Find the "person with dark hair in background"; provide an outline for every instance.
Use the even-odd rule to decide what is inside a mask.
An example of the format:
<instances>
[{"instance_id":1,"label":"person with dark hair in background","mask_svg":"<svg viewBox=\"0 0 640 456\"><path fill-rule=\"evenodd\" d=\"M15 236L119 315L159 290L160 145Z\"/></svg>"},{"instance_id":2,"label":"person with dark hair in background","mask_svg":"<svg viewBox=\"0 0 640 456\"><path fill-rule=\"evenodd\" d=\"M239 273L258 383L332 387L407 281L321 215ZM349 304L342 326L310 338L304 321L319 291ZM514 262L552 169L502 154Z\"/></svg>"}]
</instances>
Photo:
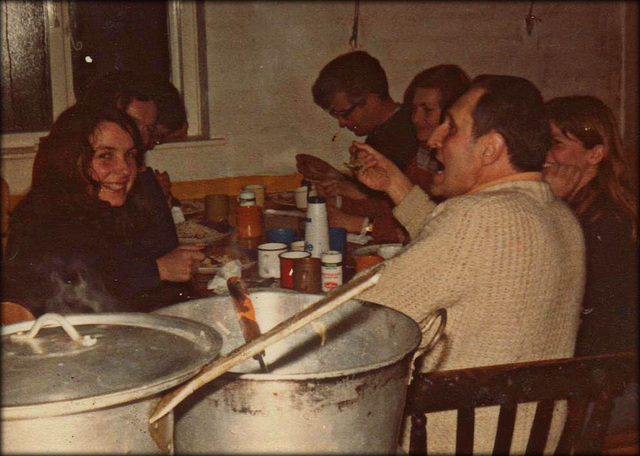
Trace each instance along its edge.
<instances>
[{"instance_id":1,"label":"person with dark hair in background","mask_svg":"<svg viewBox=\"0 0 640 456\"><path fill-rule=\"evenodd\" d=\"M638 264L637 259L637 198L632 190L630 167L625 156L615 117L609 108L600 100L591 96L566 96L552 99L545 104L551 124L553 143L548 153L543 176L557 196L565 200L577 214L585 235L587 262L587 279L580 326L576 348L576 356L596 355L622 351L637 351Z\"/></svg>"},{"instance_id":2,"label":"person with dark hair in background","mask_svg":"<svg viewBox=\"0 0 640 456\"><path fill-rule=\"evenodd\" d=\"M418 151L404 172L413 184L420 186L428 194L432 178L434 161L431 156L427 143L430 136L441 121L445 111L469 87L470 79L458 65L444 64L428 68L415 76L405 91L403 105L411 107L411 118L419 145ZM343 227L352 233L369 233L376 242L408 242L408 234L392 214L393 207L388 198L379 196L370 196L360 191L351 183L345 180L330 179L315 182L319 194L328 198L328 213L331 226ZM336 207L336 196L340 196L340 208Z\"/></svg>"},{"instance_id":3,"label":"person with dark hair in background","mask_svg":"<svg viewBox=\"0 0 640 456\"><path fill-rule=\"evenodd\" d=\"M144 293L160 285L161 281L184 282L189 280L204 256L196 246L182 246L156 258L141 253L138 244L140 232L144 232L153 221L151 216L153 209L137 177L139 168L144 164L146 149L134 120L115 106L101 108L85 105L75 105L59 116L47 137L42 140L40 146L46 158L27 195L16 207L11 218L6 258L3 262L3 298L21 304L37 316L47 312L69 313L111 311L145 311L156 304L145 299Z\"/></svg>"},{"instance_id":4,"label":"person with dark hair in background","mask_svg":"<svg viewBox=\"0 0 640 456\"><path fill-rule=\"evenodd\" d=\"M314 102L338 121L339 127L348 129L357 136L366 136L365 142L378 150L402 169L409 165L417 150L417 142L414 128L411 122L410 108L394 101L390 95L386 74L379 61L364 51L353 51L339 56L326 64L320 72L312 88ZM298 170L307 179L315 180L334 179L345 179L345 176L328 163L314 156L299 153L296 157Z\"/></svg>"},{"instance_id":5,"label":"person with dark hair in background","mask_svg":"<svg viewBox=\"0 0 640 456\"><path fill-rule=\"evenodd\" d=\"M567 202L577 215L584 233L586 249L586 282L575 352L575 356L588 356L627 351L638 353L638 281L637 198L632 188L630 167L626 157L615 117L609 107L598 98L591 96L565 96L549 100L546 105L554 142L548 152L543 177L557 197ZM636 376L622 395L614 399L609 432L638 428L638 382Z\"/></svg>"},{"instance_id":6,"label":"person with dark hair in background","mask_svg":"<svg viewBox=\"0 0 640 456\"><path fill-rule=\"evenodd\" d=\"M439 307L448 310L447 325L441 340L417 365L422 372L569 357L574 351L585 277L584 242L579 223L569 207L555 197L540 175L552 137L541 94L533 84L524 78L498 75L480 75L473 80L470 87L446 112L444 122L430 135L429 146L437 149L438 170L431 183L431 194L447 198L437 205L392 163L369 146L355 142L357 159L362 165L356 176L365 185L388 194L396 204L394 214L410 233L413 241L387 262L377 284L362 294L361 299L389 306L406 314L423 326L427 317ZM455 445L455 413L444 412L427 418L428 452L435 454L452 453ZM492 452L498 410L490 407L476 412L475 452L482 454ZM524 453L530 426L535 412L535 403L519 408L512 451ZM548 444L553 450L558 442L566 411L564 404L559 404Z\"/></svg>"},{"instance_id":7,"label":"person with dark hair in background","mask_svg":"<svg viewBox=\"0 0 640 456\"><path fill-rule=\"evenodd\" d=\"M183 99L179 92L173 84L167 80L161 80L157 81L151 81L151 95L157 107L157 115L155 137L156 145L183 140L187 135L189 125L188 123L186 110ZM169 208L176 206L180 206L180 202L172 195L171 188L171 182L167 171L161 172L154 170L155 177L159 184L164 194ZM145 172L143 179L149 179L151 172L148 168Z\"/></svg>"},{"instance_id":8,"label":"person with dark hair in background","mask_svg":"<svg viewBox=\"0 0 640 456\"><path fill-rule=\"evenodd\" d=\"M157 107L156 134L156 143L160 144L182 140L186 137L189 125L187 119L187 114L183 99L176 87L172 83L166 80L154 82L152 89L152 95Z\"/></svg>"}]
</instances>

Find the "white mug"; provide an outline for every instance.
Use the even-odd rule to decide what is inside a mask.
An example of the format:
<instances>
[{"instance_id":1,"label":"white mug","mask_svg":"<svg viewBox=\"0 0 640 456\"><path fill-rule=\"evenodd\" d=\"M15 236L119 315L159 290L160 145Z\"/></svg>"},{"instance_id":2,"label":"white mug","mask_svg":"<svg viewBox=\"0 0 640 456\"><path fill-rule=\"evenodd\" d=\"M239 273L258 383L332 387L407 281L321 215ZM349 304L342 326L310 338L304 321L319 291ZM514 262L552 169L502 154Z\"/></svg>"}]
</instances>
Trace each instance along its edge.
<instances>
[{"instance_id":1,"label":"white mug","mask_svg":"<svg viewBox=\"0 0 640 456\"><path fill-rule=\"evenodd\" d=\"M308 187L306 186L302 186L297 188L296 188L294 192L295 202L296 207L300 209L306 209L307 207L307 199Z\"/></svg>"},{"instance_id":2,"label":"white mug","mask_svg":"<svg viewBox=\"0 0 640 456\"><path fill-rule=\"evenodd\" d=\"M317 196L317 191L313 184L310 191L307 186L303 186L299 187L294 190L295 204L298 209L307 209L307 198L311 196Z\"/></svg>"},{"instance_id":3,"label":"white mug","mask_svg":"<svg viewBox=\"0 0 640 456\"><path fill-rule=\"evenodd\" d=\"M260 277L265 278L280 278L280 267L279 254L287 251L288 247L287 244L281 243L266 243L258 245L258 268Z\"/></svg>"}]
</instances>

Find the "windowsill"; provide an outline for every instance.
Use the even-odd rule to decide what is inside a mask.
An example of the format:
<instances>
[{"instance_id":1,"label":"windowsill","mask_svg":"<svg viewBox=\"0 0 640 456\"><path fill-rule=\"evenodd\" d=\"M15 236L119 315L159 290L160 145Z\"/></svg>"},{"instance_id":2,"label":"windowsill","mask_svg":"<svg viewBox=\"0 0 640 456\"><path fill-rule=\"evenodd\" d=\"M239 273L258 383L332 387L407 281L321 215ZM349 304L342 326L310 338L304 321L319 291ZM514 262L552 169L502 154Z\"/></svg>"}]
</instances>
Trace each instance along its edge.
<instances>
[{"instance_id":1,"label":"windowsill","mask_svg":"<svg viewBox=\"0 0 640 456\"><path fill-rule=\"evenodd\" d=\"M35 145L32 147L22 147L2 148L1 156L2 160L17 159L31 159L35 157L36 149Z\"/></svg>"},{"instance_id":2,"label":"windowsill","mask_svg":"<svg viewBox=\"0 0 640 456\"><path fill-rule=\"evenodd\" d=\"M196 137L188 138L182 141L167 143L155 146L153 151L160 150L190 149L195 148L217 146L221 146L227 144L227 138L222 136L216 136L210 139L204 139Z\"/></svg>"},{"instance_id":3,"label":"windowsill","mask_svg":"<svg viewBox=\"0 0 640 456\"><path fill-rule=\"evenodd\" d=\"M168 143L156 146L153 150L157 151L183 149L188 149L209 148L213 146L224 146L227 142L226 137L218 136L211 139L204 139L195 137L187 139L183 141ZM2 148L1 156L2 160L31 159L35 158L36 146L32 147L22 147Z\"/></svg>"}]
</instances>

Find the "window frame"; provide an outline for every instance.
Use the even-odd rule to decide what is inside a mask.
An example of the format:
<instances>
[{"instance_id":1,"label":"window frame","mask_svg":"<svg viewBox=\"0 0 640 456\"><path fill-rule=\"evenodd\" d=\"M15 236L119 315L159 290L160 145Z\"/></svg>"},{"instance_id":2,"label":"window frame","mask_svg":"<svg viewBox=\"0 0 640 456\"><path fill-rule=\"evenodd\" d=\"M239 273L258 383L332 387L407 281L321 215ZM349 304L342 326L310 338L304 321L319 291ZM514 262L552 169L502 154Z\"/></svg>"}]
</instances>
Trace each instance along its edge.
<instances>
[{"instance_id":1,"label":"window frame","mask_svg":"<svg viewBox=\"0 0 640 456\"><path fill-rule=\"evenodd\" d=\"M169 46L172 82L183 96L186 106L189 125L188 136L201 140L206 138L208 129L204 122L206 107L202 100L203 89L200 68L200 58L197 2L192 0L167 0L168 16ZM45 0L44 5L48 52L52 101L52 112L54 121L63 111L76 102L73 87L73 72L71 56L71 41L69 7L69 0ZM47 135L48 131L9 133L1 135L3 155L5 150L37 146L40 138Z\"/></svg>"}]
</instances>

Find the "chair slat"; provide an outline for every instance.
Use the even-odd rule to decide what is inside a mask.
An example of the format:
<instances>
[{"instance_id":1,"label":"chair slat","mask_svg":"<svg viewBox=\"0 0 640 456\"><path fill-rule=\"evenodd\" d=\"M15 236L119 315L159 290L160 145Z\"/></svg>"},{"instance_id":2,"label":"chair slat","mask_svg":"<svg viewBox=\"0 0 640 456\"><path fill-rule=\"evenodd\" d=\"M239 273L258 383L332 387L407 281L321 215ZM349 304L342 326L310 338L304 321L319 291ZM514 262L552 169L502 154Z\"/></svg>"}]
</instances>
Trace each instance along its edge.
<instances>
[{"instance_id":1,"label":"chair slat","mask_svg":"<svg viewBox=\"0 0 640 456\"><path fill-rule=\"evenodd\" d=\"M613 407L613 398L609 397L607 393L603 392L603 396L602 400L594 402L592 411L587 422L584 427L583 438L576 444L576 452L584 454L593 454L598 453L598 449L602 447L610 417L611 411Z\"/></svg>"},{"instance_id":2,"label":"chair slat","mask_svg":"<svg viewBox=\"0 0 640 456\"><path fill-rule=\"evenodd\" d=\"M540 401L537 406L531 431L525 454L542 454L546 445L553 415L554 401Z\"/></svg>"},{"instance_id":3,"label":"chair slat","mask_svg":"<svg viewBox=\"0 0 640 456\"><path fill-rule=\"evenodd\" d=\"M564 428L559 442L555 452L556 455L563 455L572 453L572 451L580 441L582 437L582 432L587 412L589 402L588 399L572 399L567 402L568 413Z\"/></svg>"},{"instance_id":4,"label":"chair slat","mask_svg":"<svg viewBox=\"0 0 640 456\"><path fill-rule=\"evenodd\" d=\"M508 454L512 443L517 407L516 402L503 405L500 409L496 434L496 438L493 451L493 455Z\"/></svg>"},{"instance_id":5,"label":"chair slat","mask_svg":"<svg viewBox=\"0 0 640 456\"><path fill-rule=\"evenodd\" d=\"M426 447L427 435L426 425L427 419L424 413L411 415L411 425L410 438L409 453L412 455L426 455L427 451Z\"/></svg>"},{"instance_id":6,"label":"chair slat","mask_svg":"<svg viewBox=\"0 0 640 456\"><path fill-rule=\"evenodd\" d=\"M517 404L533 402L538 403L527 447L527 453L541 453L546 445L554 411L554 401L567 400L568 415L556 454L569 454L576 451L593 453L600 450L610 417L611 399L622 393L635 371L635 353L619 353L606 355L518 363L426 373L415 373L407 395L407 413L420 416L434 412L453 410L458 410L456 438L456 454L472 454L475 425L474 409L478 407L501 406L494 446L494 453L508 453L513 439ZM417 419L411 423L416 429L412 430L411 447L420 453L430 446L423 419ZM587 414L589 402L595 402L595 406Z\"/></svg>"},{"instance_id":7,"label":"chair slat","mask_svg":"<svg viewBox=\"0 0 640 456\"><path fill-rule=\"evenodd\" d=\"M475 410L472 406L471 407L458 409L456 439L456 454L473 454L473 444L475 425Z\"/></svg>"}]
</instances>

